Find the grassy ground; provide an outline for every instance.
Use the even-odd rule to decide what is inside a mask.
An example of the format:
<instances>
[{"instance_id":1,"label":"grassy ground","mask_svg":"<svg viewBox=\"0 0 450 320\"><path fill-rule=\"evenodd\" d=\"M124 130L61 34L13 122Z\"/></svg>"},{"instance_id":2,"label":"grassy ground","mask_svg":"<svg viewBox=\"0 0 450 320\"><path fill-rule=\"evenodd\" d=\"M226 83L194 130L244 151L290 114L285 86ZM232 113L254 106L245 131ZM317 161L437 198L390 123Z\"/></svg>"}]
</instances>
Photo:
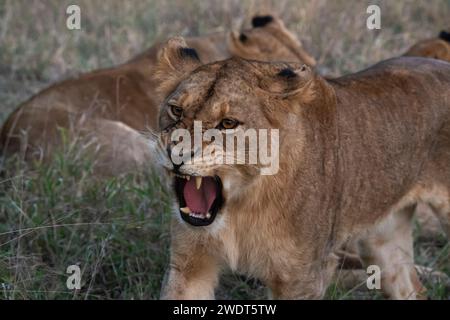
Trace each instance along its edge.
<instances>
[{"instance_id":1,"label":"grassy ground","mask_svg":"<svg viewBox=\"0 0 450 320\"><path fill-rule=\"evenodd\" d=\"M121 63L148 47L155 41L175 34L193 35L248 26L249 18L256 13L275 13L282 17L290 29L295 31L319 62L322 71L334 75L360 70L380 60L400 54L416 41L436 35L442 28L449 28L450 4L449 0L417 1L369 1L380 5L382 12L382 29L376 32L365 29L367 1L320 0L316 1L287 0L271 1L173 1L154 0L144 1L50 1L0 0L0 122L4 119L15 106L51 83L77 73ZM90 179L90 164L72 160L70 149L57 157L51 166L29 169L18 161L10 160L0 180L0 299L52 299L56 298L95 299L145 299L158 297L163 274L168 262L169 196L153 175L119 177L101 181ZM420 240L416 243L417 262L450 275L449 245L442 239ZM218 293L218 298L265 298L265 290L259 282L228 274L222 281ZM82 31L70 31L65 28L65 7L78 2L82 12ZM82 270L82 290L74 292L66 288L66 267L77 263ZM379 293L357 293L332 286L326 297L334 299L379 298ZM450 290L428 278L424 280L433 299L450 299Z\"/></svg>"}]
</instances>

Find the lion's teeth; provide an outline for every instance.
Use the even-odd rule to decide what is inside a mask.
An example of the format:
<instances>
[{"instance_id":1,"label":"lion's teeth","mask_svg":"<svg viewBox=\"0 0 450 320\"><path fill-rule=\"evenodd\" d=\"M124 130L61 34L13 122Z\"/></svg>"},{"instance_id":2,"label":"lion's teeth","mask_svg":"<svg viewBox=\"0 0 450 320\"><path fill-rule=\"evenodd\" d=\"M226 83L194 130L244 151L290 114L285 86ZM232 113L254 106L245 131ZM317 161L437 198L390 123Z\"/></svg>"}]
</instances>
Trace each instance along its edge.
<instances>
[{"instance_id":1,"label":"lion's teeth","mask_svg":"<svg viewBox=\"0 0 450 320\"><path fill-rule=\"evenodd\" d=\"M189 212L189 216L196 218L201 219L209 218L210 217L210 213L208 217L208 213L206 216L200 213L194 212Z\"/></svg>"},{"instance_id":2,"label":"lion's teeth","mask_svg":"<svg viewBox=\"0 0 450 320\"><path fill-rule=\"evenodd\" d=\"M189 181L190 180L190 176L188 175L186 175L185 178L186 179Z\"/></svg>"},{"instance_id":3,"label":"lion's teeth","mask_svg":"<svg viewBox=\"0 0 450 320\"><path fill-rule=\"evenodd\" d=\"M190 208L188 207L183 207L185 208L180 208L180 211L186 214L190 214L191 212Z\"/></svg>"},{"instance_id":4,"label":"lion's teeth","mask_svg":"<svg viewBox=\"0 0 450 320\"><path fill-rule=\"evenodd\" d=\"M202 177L196 176L196 186L197 190L200 189L202 182Z\"/></svg>"},{"instance_id":5,"label":"lion's teeth","mask_svg":"<svg viewBox=\"0 0 450 320\"><path fill-rule=\"evenodd\" d=\"M206 215L207 220L208 219L211 218L211 214L208 212Z\"/></svg>"}]
</instances>

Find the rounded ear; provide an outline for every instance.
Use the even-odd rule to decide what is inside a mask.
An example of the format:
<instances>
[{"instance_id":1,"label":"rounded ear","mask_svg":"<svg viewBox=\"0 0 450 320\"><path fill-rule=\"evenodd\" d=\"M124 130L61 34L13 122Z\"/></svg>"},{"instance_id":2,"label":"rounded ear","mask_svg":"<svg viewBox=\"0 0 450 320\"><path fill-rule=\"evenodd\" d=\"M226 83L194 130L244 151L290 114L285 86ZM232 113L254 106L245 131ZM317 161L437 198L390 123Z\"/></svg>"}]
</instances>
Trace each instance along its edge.
<instances>
[{"instance_id":1,"label":"rounded ear","mask_svg":"<svg viewBox=\"0 0 450 320\"><path fill-rule=\"evenodd\" d=\"M284 43L294 49L295 53L301 61L312 67L316 66L316 60L304 50L301 41L290 31L286 27L283 21L279 18L271 15L265 16L255 16L252 21L252 25L255 27L265 27L265 29L279 39Z\"/></svg>"},{"instance_id":2,"label":"rounded ear","mask_svg":"<svg viewBox=\"0 0 450 320\"><path fill-rule=\"evenodd\" d=\"M240 39L239 38L241 33L240 32L235 30L230 30L232 31L229 31L227 39L228 43L235 43L239 42Z\"/></svg>"},{"instance_id":3,"label":"rounded ear","mask_svg":"<svg viewBox=\"0 0 450 320\"><path fill-rule=\"evenodd\" d=\"M285 66L276 70L271 70L270 75L265 72L260 82L260 87L264 90L269 92L282 98L287 98L302 95L302 101L307 102L313 98L312 91L313 91L314 73L310 67L305 64L301 65L297 64L293 66Z\"/></svg>"},{"instance_id":4,"label":"rounded ear","mask_svg":"<svg viewBox=\"0 0 450 320\"><path fill-rule=\"evenodd\" d=\"M194 49L188 47L183 37L173 37L166 42L159 51L155 74L155 78L159 83L157 89L157 91L165 96L170 93L185 76L198 67L202 65L197 53Z\"/></svg>"},{"instance_id":5,"label":"rounded ear","mask_svg":"<svg viewBox=\"0 0 450 320\"><path fill-rule=\"evenodd\" d=\"M448 42L450 42L450 32L446 32L445 30L442 30L439 35L439 38Z\"/></svg>"},{"instance_id":6,"label":"rounded ear","mask_svg":"<svg viewBox=\"0 0 450 320\"><path fill-rule=\"evenodd\" d=\"M254 58L258 55L258 51L254 52L255 48L248 45L249 38L244 32L240 32L233 30L229 32L227 39L227 46L230 53L234 56L238 56L246 59L250 59Z\"/></svg>"},{"instance_id":7,"label":"rounded ear","mask_svg":"<svg viewBox=\"0 0 450 320\"><path fill-rule=\"evenodd\" d=\"M274 22L274 17L270 15L257 15L252 18L252 25L254 28L263 27L272 22L273 20Z\"/></svg>"}]
</instances>

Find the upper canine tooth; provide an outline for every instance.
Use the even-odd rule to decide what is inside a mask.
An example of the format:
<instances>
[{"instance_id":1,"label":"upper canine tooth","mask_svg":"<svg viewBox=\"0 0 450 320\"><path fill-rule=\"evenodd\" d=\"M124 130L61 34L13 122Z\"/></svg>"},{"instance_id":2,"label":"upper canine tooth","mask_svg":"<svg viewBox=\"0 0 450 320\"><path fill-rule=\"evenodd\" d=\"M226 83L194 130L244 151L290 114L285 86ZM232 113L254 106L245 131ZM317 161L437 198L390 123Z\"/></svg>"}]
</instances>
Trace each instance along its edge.
<instances>
[{"instance_id":1,"label":"upper canine tooth","mask_svg":"<svg viewBox=\"0 0 450 320\"><path fill-rule=\"evenodd\" d=\"M202 182L202 177L198 176L196 176L196 186L197 190L200 189Z\"/></svg>"},{"instance_id":2,"label":"upper canine tooth","mask_svg":"<svg viewBox=\"0 0 450 320\"><path fill-rule=\"evenodd\" d=\"M186 175L185 178L189 181L190 180L190 176L188 175Z\"/></svg>"},{"instance_id":3,"label":"upper canine tooth","mask_svg":"<svg viewBox=\"0 0 450 320\"><path fill-rule=\"evenodd\" d=\"M192 213L191 212L191 211L189 207L183 207L185 208L180 208L180 212L181 211L186 214Z\"/></svg>"}]
</instances>

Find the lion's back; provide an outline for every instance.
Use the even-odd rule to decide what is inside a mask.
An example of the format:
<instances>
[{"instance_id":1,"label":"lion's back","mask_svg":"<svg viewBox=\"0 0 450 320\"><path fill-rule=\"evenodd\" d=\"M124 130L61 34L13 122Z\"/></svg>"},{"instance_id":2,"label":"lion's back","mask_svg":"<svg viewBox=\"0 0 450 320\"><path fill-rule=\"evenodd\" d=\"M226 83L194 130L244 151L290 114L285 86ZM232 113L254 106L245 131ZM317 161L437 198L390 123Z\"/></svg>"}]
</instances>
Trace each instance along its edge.
<instances>
[{"instance_id":1,"label":"lion's back","mask_svg":"<svg viewBox=\"0 0 450 320\"><path fill-rule=\"evenodd\" d=\"M344 76L330 81L336 91L338 96L348 96L352 101L352 105L360 103L364 105L370 104L382 107L387 107L392 108L392 105L403 106L407 108L421 107L426 108L432 107L432 105L441 106L450 100L450 63L438 60L418 57L401 57L387 60L379 63L365 70L348 76Z\"/></svg>"}]
</instances>

